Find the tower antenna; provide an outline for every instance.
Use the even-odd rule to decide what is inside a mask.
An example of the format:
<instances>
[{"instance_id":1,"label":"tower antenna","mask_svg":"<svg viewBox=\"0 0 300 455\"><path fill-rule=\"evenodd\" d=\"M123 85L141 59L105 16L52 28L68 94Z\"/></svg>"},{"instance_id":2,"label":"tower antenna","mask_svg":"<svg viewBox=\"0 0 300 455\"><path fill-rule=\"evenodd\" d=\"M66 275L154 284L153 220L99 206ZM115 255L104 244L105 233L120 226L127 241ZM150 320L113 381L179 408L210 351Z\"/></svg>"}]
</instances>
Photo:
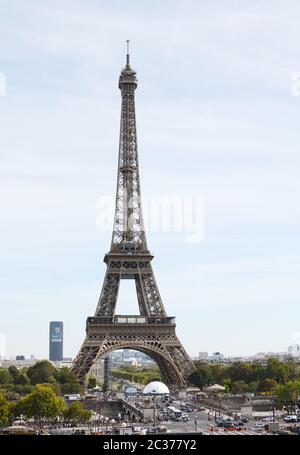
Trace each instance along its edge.
<instances>
[{"instance_id":1,"label":"tower antenna","mask_svg":"<svg viewBox=\"0 0 300 455\"><path fill-rule=\"evenodd\" d=\"M130 66L129 59L129 42L131 41L127 40L126 39L127 46L127 50L126 61L126 65L129 66Z\"/></svg>"}]
</instances>

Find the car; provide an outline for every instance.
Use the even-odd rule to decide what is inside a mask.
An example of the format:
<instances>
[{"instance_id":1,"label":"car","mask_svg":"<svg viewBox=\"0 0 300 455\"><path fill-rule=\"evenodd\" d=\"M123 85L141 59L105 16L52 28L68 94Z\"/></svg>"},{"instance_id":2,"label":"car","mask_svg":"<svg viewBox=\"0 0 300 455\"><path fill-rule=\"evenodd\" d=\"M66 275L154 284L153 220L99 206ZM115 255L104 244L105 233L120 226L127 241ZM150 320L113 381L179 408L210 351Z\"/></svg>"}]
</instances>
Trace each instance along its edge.
<instances>
[{"instance_id":1,"label":"car","mask_svg":"<svg viewBox=\"0 0 300 455\"><path fill-rule=\"evenodd\" d=\"M181 420L186 422L190 420L188 414L186 413L182 413Z\"/></svg>"},{"instance_id":2,"label":"car","mask_svg":"<svg viewBox=\"0 0 300 455\"><path fill-rule=\"evenodd\" d=\"M243 427L244 426L244 422L240 421L242 420L238 420L235 422L233 423L240 427Z\"/></svg>"},{"instance_id":3,"label":"car","mask_svg":"<svg viewBox=\"0 0 300 455\"><path fill-rule=\"evenodd\" d=\"M239 427L233 423L235 422L227 421L223 421L222 427L226 429L232 429L230 430L235 429L235 430Z\"/></svg>"},{"instance_id":4,"label":"car","mask_svg":"<svg viewBox=\"0 0 300 455\"><path fill-rule=\"evenodd\" d=\"M149 434L156 433L157 431L156 432L156 427L150 427L146 429L146 433Z\"/></svg>"},{"instance_id":5,"label":"car","mask_svg":"<svg viewBox=\"0 0 300 455\"><path fill-rule=\"evenodd\" d=\"M288 415L284 417L283 420L287 423L296 423L298 421L298 417L295 415Z\"/></svg>"},{"instance_id":6,"label":"car","mask_svg":"<svg viewBox=\"0 0 300 455\"><path fill-rule=\"evenodd\" d=\"M270 416L266 417L261 420L264 422L273 422L274 420L274 418Z\"/></svg>"},{"instance_id":7,"label":"car","mask_svg":"<svg viewBox=\"0 0 300 455\"><path fill-rule=\"evenodd\" d=\"M254 428L254 430L261 430L265 428L265 424L262 422L256 422Z\"/></svg>"},{"instance_id":8,"label":"car","mask_svg":"<svg viewBox=\"0 0 300 455\"><path fill-rule=\"evenodd\" d=\"M241 421L244 423L250 422L249 421L249 419L245 417L241 417L240 420Z\"/></svg>"},{"instance_id":9,"label":"car","mask_svg":"<svg viewBox=\"0 0 300 455\"><path fill-rule=\"evenodd\" d=\"M288 415L283 417L284 422L288 423L295 422L297 421L297 417L292 415Z\"/></svg>"},{"instance_id":10,"label":"car","mask_svg":"<svg viewBox=\"0 0 300 455\"><path fill-rule=\"evenodd\" d=\"M234 425L231 424L227 426L223 429L226 431L240 431L240 428Z\"/></svg>"},{"instance_id":11,"label":"car","mask_svg":"<svg viewBox=\"0 0 300 455\"><path fill-rule=\"evenodd\" d=\"M224 423L226 423L221 419L217 419L216 422L217 427L224 427Z\"/></svg>"}]
</instances>

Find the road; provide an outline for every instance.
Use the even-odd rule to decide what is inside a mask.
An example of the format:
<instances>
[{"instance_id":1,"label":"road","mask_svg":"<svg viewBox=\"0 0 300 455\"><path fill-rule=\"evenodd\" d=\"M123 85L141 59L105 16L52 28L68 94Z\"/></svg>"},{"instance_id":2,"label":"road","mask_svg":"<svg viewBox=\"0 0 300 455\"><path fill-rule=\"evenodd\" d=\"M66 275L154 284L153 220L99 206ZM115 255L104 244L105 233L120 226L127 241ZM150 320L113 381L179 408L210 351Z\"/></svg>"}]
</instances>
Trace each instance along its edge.
<instances>
[{"instance_id":1,"label":"road","mask_svg":"<svg viewBox=\"0 0 300 455\"><path fill-rule=\"evenodd\" d=\"M193 411L188 413L189 418L190 420L186 422L182 421L163 421L159 424L166 426L169 432L174 433L181 433L198 432L203 434L212 435L212 434L219 435L255 435L262 434L262 432L252 430L254 424L253 420L248 422L244 424L243 428L239 431L226 431L222 428L217 428L214 420L215 414L213 413L209 414L208 410L204 411ZM171 405L180 409L180 403L175 401ZM163 406L163 403L160 404Z\"/></svg>"}]
</instances>

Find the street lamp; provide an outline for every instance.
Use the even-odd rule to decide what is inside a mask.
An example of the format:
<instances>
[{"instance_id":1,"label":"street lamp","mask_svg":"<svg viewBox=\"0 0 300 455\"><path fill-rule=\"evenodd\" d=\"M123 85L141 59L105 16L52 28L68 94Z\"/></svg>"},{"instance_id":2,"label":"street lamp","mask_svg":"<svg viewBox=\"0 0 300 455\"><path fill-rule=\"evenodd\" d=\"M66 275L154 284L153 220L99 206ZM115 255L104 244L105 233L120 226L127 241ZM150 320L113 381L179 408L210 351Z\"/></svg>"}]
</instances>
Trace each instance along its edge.
<instances>
[{"instance_id":1,"label":"street lamp","mask_svg":"<svg viewBox=\"0 0 300 455\"><path fill-rule=\"evenodd\" d=\"M155 395L153 399L154 401L153 416L153 426L156 426L156 398Z\"/></svg>"}]
</instances>

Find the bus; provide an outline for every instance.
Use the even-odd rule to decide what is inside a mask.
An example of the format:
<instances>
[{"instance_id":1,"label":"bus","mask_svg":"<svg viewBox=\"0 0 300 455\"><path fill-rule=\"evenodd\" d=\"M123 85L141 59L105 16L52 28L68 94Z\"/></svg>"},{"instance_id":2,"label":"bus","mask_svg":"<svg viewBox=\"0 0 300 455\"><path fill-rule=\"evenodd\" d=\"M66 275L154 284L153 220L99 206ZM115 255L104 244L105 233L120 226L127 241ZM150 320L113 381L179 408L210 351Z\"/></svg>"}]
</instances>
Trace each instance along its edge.
<instances>
[{"instance_id":1,"label":"bus","mask_svg":"<svg viewBox=\"0 0 300 455\"><path fill-rule=\"evenodd\" d=\"M177 421L180 421L182 416L182 411L175 407L171 406L169 407L168 408L168 413L171 418Z\"/></svg>"}]
</instances>

